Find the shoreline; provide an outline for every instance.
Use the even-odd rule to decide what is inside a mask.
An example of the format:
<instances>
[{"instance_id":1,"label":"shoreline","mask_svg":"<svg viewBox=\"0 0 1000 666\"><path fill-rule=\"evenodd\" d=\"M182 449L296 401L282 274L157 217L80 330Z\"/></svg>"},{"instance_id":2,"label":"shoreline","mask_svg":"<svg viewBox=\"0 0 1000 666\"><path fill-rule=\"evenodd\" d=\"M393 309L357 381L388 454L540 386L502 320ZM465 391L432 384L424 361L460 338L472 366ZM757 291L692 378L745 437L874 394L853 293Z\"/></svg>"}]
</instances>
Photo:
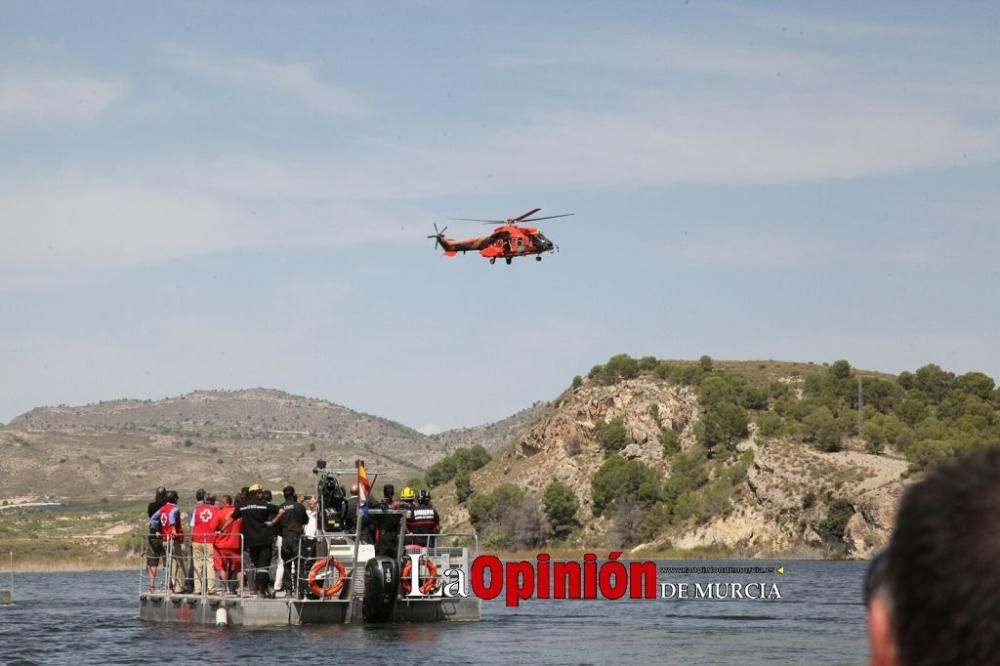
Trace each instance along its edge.
<instances>
[{"instance_id":1,"label":"shoreline","mask_svg":"<svg viewBox=\"0 0 1000 666\"><path fill-rule=\"evenodd\" d=\"M15 559L13 570L15 574L66 573L109 571L137 571L142 564L137 556L123 558L80 558L21 561ZM634 553L624 552L619 559L626 561L641 561L645 560L664 561L701 561L708 560L750 562L785 561L852 561L835 558L806 557L803 553L772 554L755 557L739 557L730 552L701 549L689 551L669 550L645 551ZM582 560L584 554L592 553L603 559L611 552L608 548L594 549L570 548L542 548L531 551L482 551L479 555L493 555L505 560L533 560L541 553L547 553L555 560ZM6 567L0 573L0 577L8 572Z\"/></svg>"}]
</instances>

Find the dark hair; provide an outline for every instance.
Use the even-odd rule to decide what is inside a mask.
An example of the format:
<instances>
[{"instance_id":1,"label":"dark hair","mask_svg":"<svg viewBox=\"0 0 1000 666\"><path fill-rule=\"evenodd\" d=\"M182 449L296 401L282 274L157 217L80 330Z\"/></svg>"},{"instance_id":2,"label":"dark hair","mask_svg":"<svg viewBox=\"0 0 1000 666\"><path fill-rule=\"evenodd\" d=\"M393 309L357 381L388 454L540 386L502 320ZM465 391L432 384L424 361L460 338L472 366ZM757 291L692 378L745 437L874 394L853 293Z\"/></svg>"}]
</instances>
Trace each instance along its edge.
<instances>
[{"instance_id":1,"label":"dark hair","mask_svg":"<svg viewBox=\"0 0 1000 666\"><path fill-rule=\"evenodd\" d=\"M283 488L283 496L286 498L293 498L295 495L295 491L294 486L288 485Z\"/></svg>"},{"instance_id":2,"label":"dark hair","mask_svg":"<svg viewBox=\"0 0 1000 666\"><path fill-rule=\"evenodd\" d=\"M158 487L155 492L154 502L161 504L166 501L166 497L167 491L165 487Z\"/></svg>"},{"instance_id":3,"label":"dark hair","mask_svg":"<svg viewBox=\"0 0 1000 666\"><path fill-rule=\"evenodd\" d=\"M165 495L166 502L171 503L177 503L179 498L178 494L176 490L168 490Z\"/></svg>"},{"instance_id":4,"label":"dark hair","mask_svg":"<svg viewBox=\"0 0 1000 666\"><path fill-rule=\"evenodd\" d=\"M884 590L887 564L887 554L885 550L882 550L873 557L870 561L866 571L863 583L863 602L865 606L868 606L873 597L878 593Z\"/></svg>"},{"instance_id":5,"label":"dark hair","mask_svg":"<svg viewBox=\"0 0 1000 666\"><path fill-rule=\"evenodd\" d=\"M383 487L383 496L387 499L391 499L394 495L394 484L385 484Z\"/></svg>"},{"instance_id":6,"label":"dark hair","mask_svg":"<svg viewBox=\"0 0 1000 666\"><path fill-rule=\"evenodd\" d=\"M203 489L198 489L195 496L197 501L204 501L206 497L206 493L205 489L201 488Z\"/></svg>"},{"instance_id":7,"label":"dark hair","mask_svg":"<svg viewBox=\"0 0 1000 666\"><path fill-rule=\"evenodd\" d=\"M1000 653L1000 550L1000 449L993 448L946 464L919 483L910 488L903 498L889 547L885 577L898 653L902 666L970 666L995 664Z\"/></svg>"},{"instance_id":8,"label":"dark hair","mask_svg":"<svg viewBox=\"0 0 1000 666\"><path fill-rule=\"evenodd\" d=\"M228 505L233 503L233 498L228 494L223 494L222 497L224 504Z\"/></svg>"}]
</instances>

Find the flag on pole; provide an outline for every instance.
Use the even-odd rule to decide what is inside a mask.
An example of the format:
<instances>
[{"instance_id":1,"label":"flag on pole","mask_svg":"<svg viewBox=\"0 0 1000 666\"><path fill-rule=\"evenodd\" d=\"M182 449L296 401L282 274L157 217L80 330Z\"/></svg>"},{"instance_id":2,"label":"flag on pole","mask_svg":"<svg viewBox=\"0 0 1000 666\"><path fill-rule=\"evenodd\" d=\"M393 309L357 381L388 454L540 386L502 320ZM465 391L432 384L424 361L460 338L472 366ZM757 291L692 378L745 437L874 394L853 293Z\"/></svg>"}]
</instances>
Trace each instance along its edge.
<instances>
[{"instance_id":1,"label":"flag on pole","mask_svg":"<svg viewBox=\"0 0 1000 666\"><path fill-rule=\"evenodd\" d=\"M364 465L364 461L360 459L356 461L356 465L358 474L359 500L359 504L364 505L367 503L367 498L370 493L370 483Z\"/></svg>"}]
</instances>

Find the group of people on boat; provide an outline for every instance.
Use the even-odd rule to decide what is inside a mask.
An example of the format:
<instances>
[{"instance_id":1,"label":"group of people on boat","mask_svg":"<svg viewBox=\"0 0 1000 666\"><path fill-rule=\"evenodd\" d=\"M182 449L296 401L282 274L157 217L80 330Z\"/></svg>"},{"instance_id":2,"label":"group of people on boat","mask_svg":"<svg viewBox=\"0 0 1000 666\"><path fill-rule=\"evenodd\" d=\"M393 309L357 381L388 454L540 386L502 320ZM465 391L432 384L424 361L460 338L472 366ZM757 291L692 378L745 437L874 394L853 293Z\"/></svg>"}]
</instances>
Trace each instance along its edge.
<instances>
[{"instance_id":1,"label":"group of people on boat","mask_svg":"<svg viewBox=\"0 0 1000 666\"><path fill-rule=\"evenodd\" d=\"M146 560L150 592L155 592L156 572L162 563L165 568L165 585L172 593L227 594L245 587L263 597L285 596L290 593L300 570L298 559L310 547L319 530L319 500L307 495L300 504L294 486L283 487L281 504L274 504L271 491L256 483L242 489L233 496L226 494L217 496L200 489L195 493L196 502L185 520L180 509L178 491L158 488L153 501L149 503ZM371 508L403 511L406 528L405 543L424 547L433 545L433 535L439 532L440 518L428 491L404 487L397 502L393 484L384 484L381 502L367 502ZM375 513L359 512L358 485L352 485L350 497L344 503L341 523L348 534L359 533L361 542L386 550L398 536ZM360 513L362 522L359 530L357 522ZM186 543L185 532L191 535Z\"/></svg>"}]
</instances>

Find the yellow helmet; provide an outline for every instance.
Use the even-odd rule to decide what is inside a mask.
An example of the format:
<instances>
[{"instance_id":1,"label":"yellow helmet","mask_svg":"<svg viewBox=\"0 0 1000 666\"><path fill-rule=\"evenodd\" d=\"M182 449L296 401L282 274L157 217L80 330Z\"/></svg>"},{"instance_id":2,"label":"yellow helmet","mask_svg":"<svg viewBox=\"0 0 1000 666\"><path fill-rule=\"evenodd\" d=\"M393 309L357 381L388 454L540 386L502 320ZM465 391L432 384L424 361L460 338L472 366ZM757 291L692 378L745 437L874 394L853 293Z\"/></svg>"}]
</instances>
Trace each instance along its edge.
<instances>
[{"instance_id":1,"label":"yellow helmet","mask_svg":"<svg viewBox=\"0 0 1000 666\"><path fill-rule=\"evenodd\" d=\"M413 501L415 498L415 493L412 487L406 486L402 491L400 497L401 501Z\"/></svg>"}]
</instances>

